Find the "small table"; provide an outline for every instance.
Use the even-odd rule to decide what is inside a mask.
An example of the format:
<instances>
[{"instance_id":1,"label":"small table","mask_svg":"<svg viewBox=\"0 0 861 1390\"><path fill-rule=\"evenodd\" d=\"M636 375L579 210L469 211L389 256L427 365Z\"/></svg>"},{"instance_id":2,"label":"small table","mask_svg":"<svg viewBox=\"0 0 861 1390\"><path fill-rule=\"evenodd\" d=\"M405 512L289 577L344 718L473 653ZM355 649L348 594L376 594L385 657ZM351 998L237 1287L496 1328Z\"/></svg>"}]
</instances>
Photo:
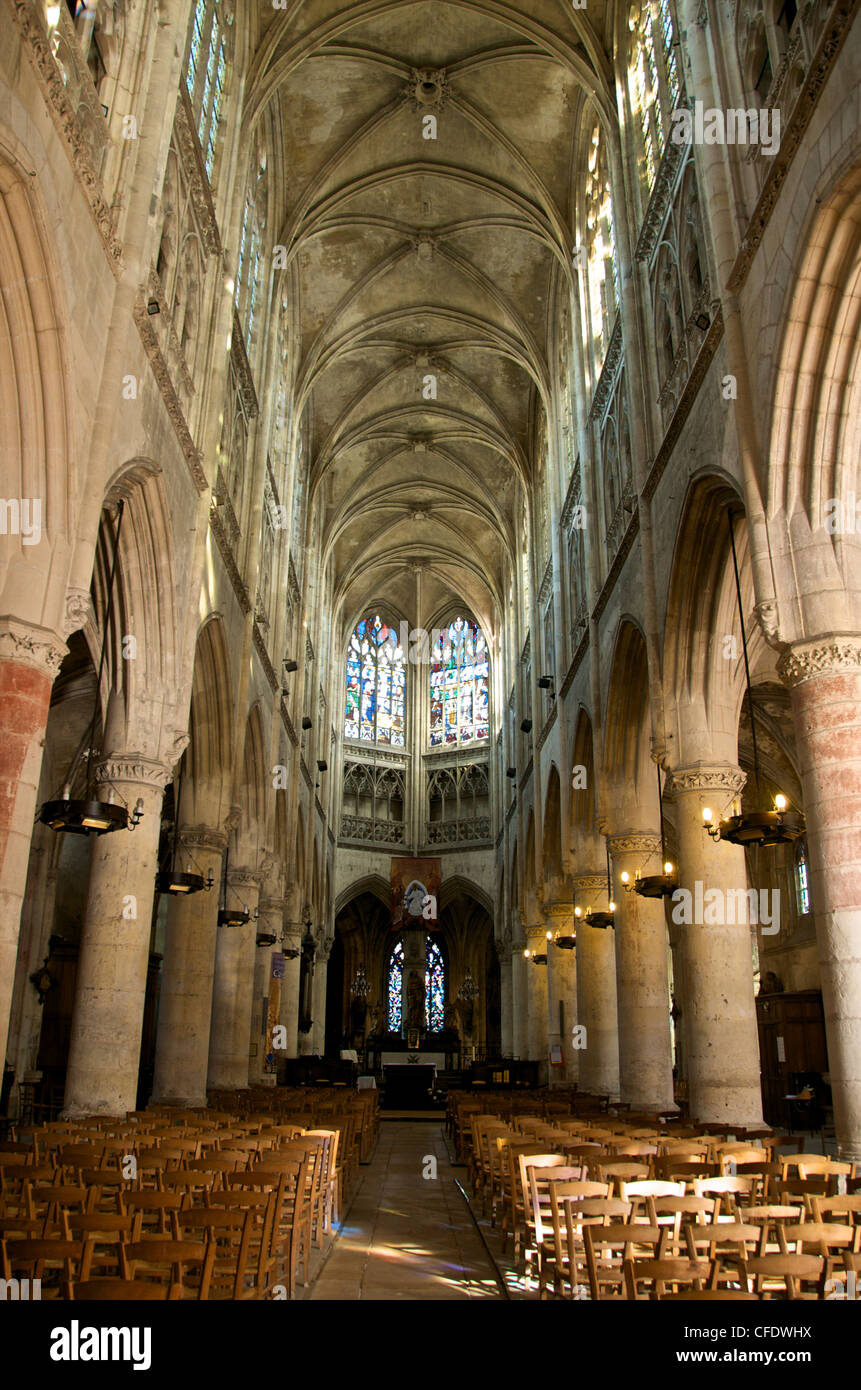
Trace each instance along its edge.
<instances>
[{"instance_id":1,"label":"small table","mask_svg":"<svg viewBox=\"0 0 861 1390\"><path fill-rule=\"evenodd\" d=\"M422 1109L429 1108L431 1103L430 1096L435 1080L436 1066L432 1064L386 1063L383 1068L385 1087L384 1105L386 1109Z\"/></svg>"}]
</instances>

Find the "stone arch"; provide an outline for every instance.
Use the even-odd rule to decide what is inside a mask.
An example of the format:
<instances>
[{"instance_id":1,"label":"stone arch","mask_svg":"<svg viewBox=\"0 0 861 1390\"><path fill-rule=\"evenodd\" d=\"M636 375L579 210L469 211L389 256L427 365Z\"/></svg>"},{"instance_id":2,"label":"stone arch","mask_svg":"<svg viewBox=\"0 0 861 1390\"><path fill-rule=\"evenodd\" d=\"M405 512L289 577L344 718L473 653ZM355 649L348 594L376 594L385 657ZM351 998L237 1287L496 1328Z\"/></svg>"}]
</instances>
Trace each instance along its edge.
<instances>
[{"instance_id":1,"label":"stone arch","mask_svg":"<svg viewBox=\"0 0 861 1390\"><path fill-rule=\"evenodd\" d=\"M223 621L219 615L211 615L202 626L197 640L193 670L189 728L189 745L185 755L187 778L183 788L182 819L188 823L220 827L226 814L231 797L232 693L228 650Z\"/></svg>"},{"instance_id":2,"label":"stone arch","mask_svg":"<svg viewBox=\"0 0 861 1390\"><path fill-rule=\"evenodd\" d=\"M604 772L609 783L614 785L616 807L631 819L632 825L638 818L638 809L645 797L650 804L654 774L650 758L650 740L651 724L649 700L648 665L645 641L641 629L631 618L622 618L617 633L608 689L605 726Z\"/></svg>"},{"instance_id":3,"label":"stone arch","mask_svg":"<svg viewBox=\"0 0 861 1390\"><path fill-rule=\"evenodd\" d=\"M545 895L548 900L554 899L562 892L562 880L564 871L561 828L561 798L559 773L555 763L552 763L546 791L543 821L543 880Z\"/></svg>"},{"instance_id":4,"label":"stone arch","mask_svg":"<svg viewBox=\"0 0 861 1390\"><path fill-rule=\"evenodd\" d=\"M239 793L239 822L236 833L238 863L247 868L256 869L263 846L262 842L266 823L266 767L264 730L259 706L255 705L250 712L246 723Z\"/></svg>"}]
</instances>

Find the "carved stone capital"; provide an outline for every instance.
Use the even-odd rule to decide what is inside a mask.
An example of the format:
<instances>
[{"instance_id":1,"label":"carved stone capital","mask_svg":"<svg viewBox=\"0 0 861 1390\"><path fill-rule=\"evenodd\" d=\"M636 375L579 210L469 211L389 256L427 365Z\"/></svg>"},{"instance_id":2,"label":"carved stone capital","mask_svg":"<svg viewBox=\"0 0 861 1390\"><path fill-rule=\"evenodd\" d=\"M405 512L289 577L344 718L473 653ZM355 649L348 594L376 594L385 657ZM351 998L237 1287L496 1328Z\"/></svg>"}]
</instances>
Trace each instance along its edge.
<instances>
[{"instance_id":1,"label":"carved stone capital","mask_svg":"<svg viewBox=\"0 0 861 1390\"><path fill-rule=\"evenodd\" d=\"M0 660L13 661L32 667L53 680L67 651L65 644L51 631L5 616L0 619Z\"/></svg>"},{"instance_id":2,"label":"carved stone capital","mask_svg":"<svg viewBox=\"0 0 861 1390\"><path fill-rule=\"evenodd\" d=\"M747 781L747 774L738 767L731 764L699 764L684 768L674 769L668 773L664 789L664 800L671 800L677 792L711 792L726 793L728 797L736 797L740 794Z\"/></svg>"},{"instance_id":3,"label":"carved stone capital","mask_svg":"<svg viewBox=\"0 0 861 1390\"><path fill-rule=\"evenodd\" d=\"M61 627L61 631L64 638L68 638L72 632L83 629L94 618L91 597L89 591L81 588L70 588L66 593L65 611Z\"/></svg>"},{"instance_id":4,"label":"carved stone capital","mask_svg":"<svg viewBox=\"0 0 861 1390\"><path fill-rule=\"evenodd\" d=\"M536 926L528 926L524 928L524 932L527 942L531 947L538 943L546 943L546 934L547 928L541 924Z\"/></svg>"},{"instance_id":5,"label":"carved stone capital","mask_svg":"<svg viewBox=\"0 0 861 1390\"><path fill-rule=\"evenodd\" d=\"M283 915L285 905L283 899L277 898L261 898L257 904L260 914Z\"/></svg>"},{"instance_id":6,"label":"carved stone capital","mask_svg":"<svg viewBox=\"0 0 861 1390\"><path fill-rule=\"evenodd\" d=\"M225 879L229 887L236 888L259 888L262 882L262 876L259 871L246 867L229 868Z\"/></svg>"},{"instance_id":7,"label":"carved stone capital","mask_svg":"<svg viewBox=\"0 0 861 1390\"><path fill-rule=\"evenodd\" d=\"M755 606L754 611L766 641L772 646L779 646L779 612L777 600L765 600Z\"/></svg>"},{"instance_id":8,"label":"carved stone capital","mask_svg":"<svg viewBox=\"0 0 861 1390\"><path fill-rule=\"evenodd\" d=\"M193 853L197 851L206 851L222 856L227 846L227 836L218 830L202 826L196 827L181 828L179 835L179 845L181 850L187 850Z\"/></svg>"},{"instance_id":9,"label":"carved stone capital","mask_svg":"<svg viewBox=\"0 0 861 1390\"><path fill-rule=\"evenodd\" d=\"M606 873L602 874L583 874L572 876L572 885L574 890L583 892L598 891L602 889L606 889L607 881Z\"/></svg>"},{"instance_id":10,"label":"carved stone capital","mask_svg":"<svg viewBox=\"0 0 861 1390\"><path fill-rule=\"evenodd\" d=\"M134 784L151 789L163 789L172 778L172 769L130 752L130 754L111 755L98 764L95 770L95 779L98 784Z\"/></svg>"},{"instance_id":11,"label":"carved stone capital","mask_svg":"<svg viewBox=\"0 0 861 1390\"><path fill-rule=\"evenodd\" d=\"M241 817L241 807L237 805L232 805L229 810L223 821L223 828L226 835L229 835L238 828Z\"/></svg>"},{"instance_id":12,"label":"carved stone capital","mask_svg":"<svg viewBox=\"0 0 861 1390\"><path fill-rule=\"evenodd\" d=\"M822 674L861 669L861 635L839 635L793 644L778 661L777 668L781 680L790 688Z\"/></svg>"},{"instance_id":13,"label":"carved stone capital","mask_svg":"<svg viewBox=\"0 0 861 1390\"><path fill-rule=\"evenodd\" d=\"M662 854L662 844L660 836L655 834L647 833L632 833L609 837L610 854L614 857L629 853L652 855Z\"/></svg>"}]
</instances>

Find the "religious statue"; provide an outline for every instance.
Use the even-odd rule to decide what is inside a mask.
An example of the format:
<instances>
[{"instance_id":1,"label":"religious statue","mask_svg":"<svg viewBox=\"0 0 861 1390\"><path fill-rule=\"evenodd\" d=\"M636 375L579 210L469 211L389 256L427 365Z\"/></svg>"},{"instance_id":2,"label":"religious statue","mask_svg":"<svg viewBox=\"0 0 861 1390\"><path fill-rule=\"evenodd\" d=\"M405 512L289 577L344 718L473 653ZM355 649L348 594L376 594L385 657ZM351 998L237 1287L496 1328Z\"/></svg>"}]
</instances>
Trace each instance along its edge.
<instances>
[{"instance_id":1,"label":"religious statue","mask_svg":"<svg viewBox=\"0 0 861 1390\"><path fill-rule=\"evenodd\" d=\"M425 1020L425 995L423 979L417 971L411 970L409 977L406 994L406 1028L423 1028Z\"/></svg>"}]
</instances>

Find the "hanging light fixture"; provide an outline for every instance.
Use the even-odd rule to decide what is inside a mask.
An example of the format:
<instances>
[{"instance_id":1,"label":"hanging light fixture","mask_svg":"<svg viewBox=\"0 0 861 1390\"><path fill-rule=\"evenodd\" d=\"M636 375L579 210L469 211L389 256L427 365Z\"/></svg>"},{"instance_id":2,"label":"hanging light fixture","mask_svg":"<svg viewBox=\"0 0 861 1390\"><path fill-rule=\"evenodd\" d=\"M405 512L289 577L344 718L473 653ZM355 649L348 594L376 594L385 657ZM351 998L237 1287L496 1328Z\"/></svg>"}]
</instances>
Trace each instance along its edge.
<instances>
[{"instance_id":1,"label":"hanging light fixture","mask_svg":"<svg viewBox=\"0 0 861 1390\"><path fill-rule=\"evenodd\" d=\"M248 923L253 918L247 903L241 908L231 908L226 905L227 889L227 873L229 854L229 847L225 854L223 863L221 897L222 905L218 913L217 923L219 927L234 928L240 927ZM259 917L259 911L255 908L254 921Z\"/></svg>"},{"instance_id":2,"label":"hanging light fixture","mask_svg":"<svg viewBox=\"0 0 861 1390\"><path fill-rule=\"evenodd\" d=\"M366 1000L370 992L370 983L364 971L364 966L360 964L350 986L350 996L355 999Z\"/></svg>"},{"instance_id":3,"label":"hanging light fixture","mask_svg":"<svg viewBox=\"0 0 861 1390\"><path fill-rule=\"evenodd\" d=\"M473 1003L479 994L479 988L472 974L471 969L467 967L466 973L458 991L458 998L467 1003Z\"/></svg>"},{"instance_id":4,"label":"hanging light fixture","mask_svg":"<svg viewBox=\"0 0 861 1390\"><path fill-rule=\"evenodd\" d=\"M287 934L287 928L299 926L304 927L309 935L312 931L312 925L310 920L299 922L284 922L281 935L282 953L288 959L297 959L301 954L301 949L286 946Z\"/></svg>"},{"instance_id":5,"label":"hanging light fixture","mask_svg":"<svg viewBox=\"0 0 861 1390\"><path fill-rule=\"evenodd\" d=\"M632 891L643 897L654 898L669 897L678 887L678 876L675 866L666 856L665 825L663 811L661 770L658 764L657 771L659 802L661 849L663 865L663 874L642 876L637 869L634 881L630 881L630 876L626 871L622 873L621 879L626 891Z\"/></svg>"},{"instance_id":6,"label":"hanging light fixture","mask_svg":"<svg viewBox=\"0 0 861 1390\"><path fill-rule=\"evenodd\" d=\"M531 960L534 965L547 965L547 957L546 953L539 953L531 952L527 947L523 953L525 960Z\"/></svg>"},{"instance_id":7,"label":"hanging light fixture","mask_svg":"<svg viewBox=\"0 0 861 1390\"><path fill-rule=\"evenodd\" d=\"M606 841L607 883L607 895L608 903L606 911L590 909L584 914L584 921L591 927L604 930L614 925L616 905L612 898L612 892L609 845L609 836ZM575 917L577 912L575 907Z\"/></svg>"},{"instance_id":8,"label":"hanging light fixture","mask_svg":"<svg viewBox=\"0 0 861 1390\"><path fill-rule=\"evenodd\" d=\"M159 872L156 879L157 892L178 896L192 894L202 890L210 891L214 884L214 876L211 866L206 878L194 869L193 861L188 860L185 871L178 870L178 857L177 852L183 770L181 763L177 781L177 791L174 812L174 826L170 868Z\"/></svg>"},{"instance_id":9,"label":"hanging light fixture","mask_svg":"<svg viewBox=\"0 0 861 1390\"><path fill-rule=\"evenodd\" d=\"M711 808L705 807L702 812L704 827L712 838L746 846L750 845L768 847L795 840L804 834L806 826L805 817L801 812L789 809L786 796L778 792L774 799L773 809L739 813L715 822ZM730 506L728 514L738 613L741 631L745 671L748 714L750 722L757 804L761 807L763 803L751 682L732 510Z\"/></svg>"},{"instance_id":10,"label":"hanging light fixture","mask_svg":"<svg viewBox=\"0 0 861 1390\"><path fill-rule=\"evenodd\" d=\"M131 814L126 804L116 805L114 788L109 787L105 801L98 800L95 783L96 750L93 745L100 712L100 693L113 611L113 599L120 537L125 505L123 498L118 503L117 522L108 587L99 665L95 688L93 716L73 757L59 797L45 802L41 808L38 819L55 831L86 835L110 833L115 830L136 828L145 813L142 797L138 799ZM73 785L80 763L86 762L84 793L81 798L73 797Z\"/></svg>"}]
</instances>

